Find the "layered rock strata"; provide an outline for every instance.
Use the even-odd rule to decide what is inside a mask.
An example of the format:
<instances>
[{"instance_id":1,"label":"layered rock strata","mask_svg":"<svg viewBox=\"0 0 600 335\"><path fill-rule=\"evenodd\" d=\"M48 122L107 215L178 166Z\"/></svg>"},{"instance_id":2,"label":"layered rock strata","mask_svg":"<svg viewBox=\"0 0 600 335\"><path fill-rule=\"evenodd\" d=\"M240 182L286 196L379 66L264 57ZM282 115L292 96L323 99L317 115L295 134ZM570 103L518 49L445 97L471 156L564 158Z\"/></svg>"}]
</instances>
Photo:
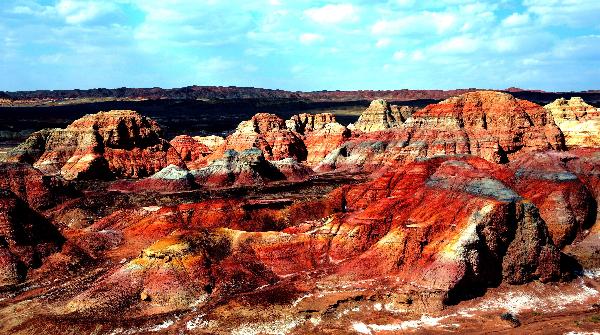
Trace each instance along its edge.
<instances>
[{"instance_id":1,"label":"layered rock strata","mask_svg":"<svg viewBox=\"0 0 600 335\"><path fill-rule=\"evenodd\" d=\"M386 101L382 99L378 99L371 102L369 107L362 113L357 122L352 125L350 129L365 132L371 132L384 130L392 128L399 128L417 109L417 108L406 106L391 105Z\"/></svg>"},{"instance_id":2,"label":"layered rock strata","mask_svg":"<svg viewBox=\"0 0 600 335\"><path fill-rule=\"evenodd\" d=\"M482 91L469 93L428 106L414 113L400 128L364 134L346 143L326 157L316 169L320 171L343 168L373 170L388 165L401 164L413 161L420 158L444 155L473 154L495 163L504 163L520 153L536 150L565 149L563 136L559 128L555 125L549 112L540 106L524 100L516 99L509 94L490 91Z\"/></svg>"},{"instance_id":3,"label":"layered rock strata","mask_svg":"<svg viewBox=\"0 0 600 335\"><path fill-rule=\"evenodd\" d=\"M351 134L350 130L337 122L334 115L330 113L312 114L305 114L293 115L286 123L287 127L291 130L299 134L302 139L307 150L306 165L313 166L317 164L330 152L338 147L349 139Z\"/></svg>"},{"instance_id":4,"label":"layered rock strata","mask_svg":"<svg viewBox=\"0 0 600 335\"><path fill-rule=\"evenodd\" d=\"M214 158L218 158L222 156L226 150L234 150L239 152L247 149L256 148L261 150L267 160L278 160L288 158L292 158L298 161L306 161L307 153L306 147L297 133L287 128L284 120L274 114L262 113L258 113L250 120L241 122L233 133L226 138L224 143L215 151Z\"/></svg>"},{"instance_id":5,"label":"layered rock strata","mask_svg":"<svg viewBox=\"0 0 600 335\"><path fill-rule=\"evenodd\" d=\"M555 122L564 134L565 142L568 147L600 147L600 110L586 103L580 97L573 97L568 100L562 98L558 99L544 107L551 112Z\"/></svg>"},{"instance_id":6,"label":"layered rock strata","mask_svg":"<svg viewBox=\"0 0 600 335\"><path fill-rule=\"evenodd\" d=\"M216 186L236 186L257 184L286 179L297 180L305 178L312 173L312 170L300 164L292 158L288 158L278 161L268 161L263 151L257 148L252 148L238 152L234 150L228 150L224 153L223 157L216 160L206 167L198 170L194 170L191 172L194 176L197 183L201 185Z\"/></svg>"},{"instance_id":7,"label":"layered rock strata","mask_svg":"<svg viewBox=\"0 0 600 335\"><path fill-rule=\"evenodd\" d=\"M153 174L171 163L177 165L183 164L176 150L166 141L160 137L160 127L151 119L144 117L133 111L109 111L85 116L75 121L65 129L58 129L52 130L47 133L36 133L22 146L15 151L18 161L34 161L33 165L45 174L54 175L58 174L67 179L123 177L135 178Z\"/></svg>"}]
</instances>

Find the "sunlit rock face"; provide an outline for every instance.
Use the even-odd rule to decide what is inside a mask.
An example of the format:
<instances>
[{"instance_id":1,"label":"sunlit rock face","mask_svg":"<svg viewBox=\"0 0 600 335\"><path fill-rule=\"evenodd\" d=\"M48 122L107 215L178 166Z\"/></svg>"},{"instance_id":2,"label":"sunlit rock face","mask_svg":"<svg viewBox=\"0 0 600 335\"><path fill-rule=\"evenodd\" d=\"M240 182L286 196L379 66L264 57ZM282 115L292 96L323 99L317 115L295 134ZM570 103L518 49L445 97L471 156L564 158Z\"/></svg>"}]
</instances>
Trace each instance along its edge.
<instances>
[{"instance_id":1,"label":"sunlit rock face","mask_svg":"<svg viewBox=\"0 0 600 335\"><path fill-rule=\"evenodd\" d=\"M392 128L398 128L418 109L413 107L403 106L391 105L386 101L382 99L378 99L372 101L367 109L362 113L357 122L352 125L350 129L362 132L370 132L379 131Z\"/></svg>"},{"instance_id":2,"label":"sunlit rock face","mask_svg":"<svg viewBox=\"0 0 600 335\"><path fill-rule=\"evenodd\" d=\"M549 112L537 104L515 98L508 94L490 91L478 91L451 98L416 111L401 127L375 132L367 133L342 145L339 149L329 154L316 169L321 171L341 168L373 170L386 166L413 161L418 158L431 157L443 155L473 154L495 163L504 163L520 153L535 150L564 149L564 140L559 128L555 125Z\"/></svg>"},{"instance_id":3,"label":"sunlit rock face","mask_svg":"<svg viewBox=\"0 0 600 335\"><path fill-rule=\"evenodd\" d=\"M10 191L0 189L0 287L7 285L14 285L26 279L32 270L39 268L50 255L59 251L65 240L55 227L45 218L30 208L27 204Z\"/></svg>"},{"instance_id":4,"label":"sunlit rock face","mask_svg":"<svg viewBox=\"0 0 600 335\"><path fill-rule=\"evenodd\" d=\"M337 122L334 115L330 113L312 114L305 114L294 115L286 122L286 126L291 130L299 134L307 150L306 165L313 166L320 162L325 156L338 147L350 138L350 130Z\"/></svg>"},{"instance_id":5,"label":"sunlit rock face","mask_svg":"<svg viewBox=\"0 0 600 335\"><path fill-rule=\"evenodd\" d=\"M362 278L378 274L391 273L429 288L441 289L457 295L469 287L480 287L500 282L521 283L537 278L550 280L559 276L559 253L549 236L547 226L539 215L538 209L511 188L511 172L479 158L467 157L430 159L405 165L367 184L344 188L347 214L333 239L330 258L342 259L355 255L342 269L350 276Z\"/></svg>"},{"instance_id":6,"label":"sunlit rock face","mask_svg":"<svg viewBox=\"0 0 600 335\"><path fill-rule=\"evenodd\" d=\"M596 108L586 103L582 98L577 97L573 97L567 100L563 98L558 99L544 107L551 112L555 122L564 134L565 142L568 147L600 147L600 111Z\"/></svg>"},{"instance_id":7,"label":"sunlit rock face","mask_svg":"<svg viewBox=\"0 0 600 335\"><path fill-rule=\"evenodd\" d=\"M66 179L129 177L135 178L153 174L171 163L178 165L183 164L176 150L166 141L160 138L160 127L152 120L132 111L109 111L85 116L75 121L64 129L55 129L43 134L37 132L21 147L16 152L21 155L23 161L34 161L33 165L45 174L54 175L60 175Z\"/></svg>"},{"instance_id":8,"label":"sunlit rock face","mask_svg":"<svg viewBox=\"0 0 600 335\"><path fill-rule=\"evenodd\" d=\"M178 135L170 141L171 146L175 149L188 168L192 168L207 164L206 163L206 158L214 151L214 147L210 147L193 137L188 135Z\"/></svg>"},{"instance_id":9,"label":"sunlit rock face","mask_svg":"<svg viewBox=\"0 0 600 335\"><path fill-rule=\"evenodd\" d=\"M233 133L226 138L223 144L218 147L211 158L221 158L226 150L242 151L247 149L256 148L261 150L267 160L279 160L287 158L292 158L298 161L306 161L307 153L306 147L303 142L298 133L287 128L284 120L274 114L262 113L258 113L250 120L241 122Z\"/></svg>"},{"instance_id":10,"label":"sunlit rock face","mask_svg":"<svg viewBox=\"0 0 600 335\"><path fill-rule=\"evenodd\" d=\"M198 185L206 185L215 187L222 186L232 186L260 184L272 181L285 180L301 180L312 174L312 170L309 168L300 164L294 158L288 158L277 161L268 161L263 151L257 148L252 148L238 152L234 150L227 150L224 154L222 158L215 160L209 165L201 169L191 171Z\"/></svg>"}]
</instances>

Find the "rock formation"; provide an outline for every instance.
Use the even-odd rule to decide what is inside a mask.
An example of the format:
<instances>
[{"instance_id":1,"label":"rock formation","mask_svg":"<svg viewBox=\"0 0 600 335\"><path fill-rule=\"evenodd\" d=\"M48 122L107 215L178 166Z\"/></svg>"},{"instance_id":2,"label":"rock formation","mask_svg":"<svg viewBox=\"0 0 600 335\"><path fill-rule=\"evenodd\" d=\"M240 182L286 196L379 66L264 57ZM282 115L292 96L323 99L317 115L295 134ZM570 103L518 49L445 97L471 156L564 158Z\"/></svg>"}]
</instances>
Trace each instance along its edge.
<instances>
[{"instance_id":1,"label":"rock formation","mask_svg":"<svg viewBox=\"0 0 600 335\"><path fill-rule=\"evenodd\" d=\"M193 138L198 142L203 145L204 145L213 151L215 150L223 144L225 140L223 137L212 135L208 135L210 136L194 136Z\"/></svg>"},{"instance_id":2,"label":"rock formation","mask_svg":"<svg viewBox=\"0 0 600 335\"><path fill-rule=\"evenodd\" d=\"M386 174L370 183L344 189L346 209L349 214L338 229L329 252L331 259L342 259L355 254L357 258L344 265L345 271L354 278L391 273L429 288L435 288L448 292L447 298L451 300L472 290L499 282L520 283L537 278L548 281L559 275L559 253L549 236L546 226L534 205L524 200L505 183L509 172L482 159L472 157L432 159L413 163Z\"/></svg>"},{"instance_id":3,"label":"rock formation","mask_svg":"<svg viewBox=\"0 0 600 335\"><path fill-rule=\"evenodd\" d=\"M413 107L403 106L391 105L386 101L382 99L378 99L371 102L370 106L363 112L356 123L354 123L351 129L366 132L370 132L383 130L391 128L399 128L417 109Z\"/></svg>"},{"instance_id":4,"label":"rock formation","mask_svg":"<svg viewBox=\"0 0 600 335\"><path fill-rule=\"evenodd\" d=\"M131 177L135 178L153 174L171 163L178 165L182 164L178 154L167 141L160 138L160 128L155 122L132 111L111 111L88 115L75 121L65 129L59 129L51 130L49 134L45 133L36 133L22 146L18 147L16 151L19 155L17 161L35 161L33 165L45 174L59 174L66 179L122 177Z\"/></svg>"},{"instance_id":5,"label":"rock formation","mask_svg":"<svg viewBox=\"0 0 600 335\"><path fill-rule=\"evenodd\" d=\"M116 181L111 185L110 190L130 192L164 192L168 193L175 192L188 191L197 188L194 177L187 169L174 165L169 165L153 175L149 177L133 181L123 180Z\"/></svg>"},{"instance_id":6,"label":"rock formation","mask_svg":"<svg viewBox=\"0 0 600 335\"><path fill-rule=\"evenodd\" d=\"M556 246L561 248L571 243L577 238L581 238L585 229L593 225L593 219L596 215L596 204L592 194L578 176L569 169L563 162L578 159L575 155L565 152L533 152L522 156L510 163L509 167L515 172L515 189L524 197L530 200L539 208L540 214L547 226Z\"/></svg>"},{"instance_id":7,"label":"rock formation","mask_svg":"<svg viewBox=\"0 0 600 335\"><path fill-rule=\"evenodd\" d=\"M416 112L397 130L392 130L368 133L350 141L328 155L316 170L362 167L367 170L373 170L386 165L411 162L418 158L442 155L473 154L497 163L507 162L517 154L534 150L564 149L564 140L560 131L546 110L540 106L527 101L516 99L509 94L490 91L482 91L469 93L445 100L437 104L430 105Z\"/></svg>"},{"instance_id":8,"label":"rock formation","mask_svg":"<svg viewBox=\"0 0 600 335\"><path fill-rule=\"evenodd\" d=\"M558 99L544 107L551 112L555 122L564 134L565 142L568 147L600 147L600 110L586 103L580 97L573 97L568 100L562 98Z\"/></svg>"},{"instance_id":9,"label":"rock formation","mask_svg":"<svg viewBox=\"0 0 600 335\"><path fill-rule=\"evenodd\" d=\"M598 212L600 197L600 148L572 146L566 151L562 134L549 110L500 92L472 92L414 111L375 101L352 132L336 122L333 114L299 114L286 121L272 114L260 114L242 123L228 138L177 136L169 143L162 139L156 123L133 112L117 111L86 116L64 129L37 132L25 143L10 152L0 170L0 333L162 333L303 334L404 332L414 324L441 322L432 332L485 330L501 318L507 320L492 330L509 331L518 324L517 315L499 316L517 300L542 306L544 316L518 310L524 333L544 322L569 324L559 331L588 331L596 328L589 317L600 293L600 282L594 270L600 268L600 230ZM593 112L567 103L560 117L581 121ZM117 181L65 181L61 176L69 179L119 177ZM56 197L68 186L78 190L75 198ZM313 176L311 167L319 171L336 170ZM540 300L549 291L557 294L545 300Z\"/></svg>"},{"instance_id":10,"label":"rock formation","mask_svg":"<svg viewBox=\"0 0 600 335\"><path fill-rule=\"evenodd\" d=\"M252 148L258 148L263 151L264 155L267 160L279 160L287 158L292 158L298 161L302 161L306 160L307 152L305 145L296 132L292 131L287 128L284 120L274 114L258 113L250 120L241 122L234 133L228 136L225 141L215 153L214 157L221 157L226 150L230 150L241 151Z\"/></svg>"},{"instance_id":11,"label":"rock formation","mask_svg":"<svg viewBox=\"0 0 600 335\"><path fill-rule=\"evenodd\" d=\"M258 184L273 181L290 179L295 180L303 179L312 173L312 170L300 164L292 158L289 158L273 162L266 160L264 152L257 148L252 148L238 152L234 150L227 150L222 158L216 160L206 167L201 169L192 171L196 181L199 185L216 186L236 186Z\"/></svg>"},{"instance_id":12,"label":"rock formation","mask_svg":"<svg viewBox=\"0 0 600 335\"><path fill-rule=\"evenodd\" d=\"M23 201L10 191L0 189L0 286L13 285L25 279L29 271L39 267L44 260L53 253L60 251L64 239L53 225L40 215L34 211Z\"/></svg>"},{"instance_id":13,"label":"rock formation","mask_svg":"<svg viewBox=\"0 0 600 335\"><path fill-rule=\"evenodd\" d=\"M179 155L189 169L193 169L205 166L207 163L207 157L214 152L215 147L210 147L198 140L197 138L186 135L179 135L169 142L179 154Z\"/></svg>"},{"instance_id":14,"label":"rock formation","mask_svg":"<svg viewBox=\"0 0 600 335\"><path fill-rule=\"evenodd\" d=\"M299 134L306 146L307 152L306 165L313 166L317 164L330 152L338 147L350 138L350 131L344 126L336 122L334 115L330 113L314 114L309 114L305 113L296 115L286 121L286 126L291 130Z\"/></svg>"},{"instance_id":15,"label":"rock formation","mask_svg":"<svg viewBox=\"0 0 600 335\"><path fill-rule=\"evenodd\" d=\"M39 131L32 133L25 141L9 151L4 157L0 157L0 161L25 163L32 164L40 158L44 152L48 138L53 132L59 129L44 129Z\"/></svg>"}]
</instances>

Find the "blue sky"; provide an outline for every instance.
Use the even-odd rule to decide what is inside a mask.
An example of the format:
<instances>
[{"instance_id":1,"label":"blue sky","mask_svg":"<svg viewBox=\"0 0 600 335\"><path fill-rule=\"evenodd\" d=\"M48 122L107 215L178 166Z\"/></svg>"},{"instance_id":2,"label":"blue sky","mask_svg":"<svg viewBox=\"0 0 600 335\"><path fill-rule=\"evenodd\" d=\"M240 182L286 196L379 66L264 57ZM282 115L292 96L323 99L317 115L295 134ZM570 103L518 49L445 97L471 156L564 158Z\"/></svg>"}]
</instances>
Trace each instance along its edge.
<instances>
[{"instance_id":1,"label":"blue sky","mask_svg":"<svg viewBox=\"0 0 600 335\"><path fill-rule=\"evenodd\" d=\"M533 89L560 90L600 89L600 0L538 0L506 1L432 0L345 1L273 0L246 1L230 0L1 0L0 5L0 90L61 89L107 87L178 87L190 85L237 85L294 90L349 89L396 89L503 88L514 86Z\"/></svg>"}]
</instances>

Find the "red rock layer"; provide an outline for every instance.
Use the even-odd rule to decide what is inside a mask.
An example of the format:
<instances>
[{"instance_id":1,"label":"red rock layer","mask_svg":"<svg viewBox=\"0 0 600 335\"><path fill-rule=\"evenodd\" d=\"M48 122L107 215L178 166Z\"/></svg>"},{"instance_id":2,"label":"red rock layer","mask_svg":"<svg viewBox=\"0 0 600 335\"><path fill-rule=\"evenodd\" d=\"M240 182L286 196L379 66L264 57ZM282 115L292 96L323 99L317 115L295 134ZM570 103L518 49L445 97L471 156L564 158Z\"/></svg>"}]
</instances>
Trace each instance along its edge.
<instances>
[{"instance_id":1,"label":"red rock layer","mask_svg":"<svg viewBox=\"0 0 600 335\"><path fill-rule=\"evenodd\" d=\"M137 177L153 174L171 163L178 165L182 164L178 154L166 141L160 138L160 128L155 122L132 111L111 111L88 115L75 121L65 129L59 129L51 131L47 138L43 149L43 153L33 165L46 174L61 174L65 179L121 177Z\"/></svg>"},{"instance_id":2,"label":"red rock layer","mask_svg":"<svg viewBox=\"0 0 600 335\"><path fill-rule=\"evenodd\" d=\"M179 135L170 141L171 146L173 146L189 169L193 169L205 166L207 158L214 150L189 135Z\"/></svg>"},{"instance_id":3,"label":"red rock layer","mask_svg":"<svg viewBox=\"0 0 600 335\"><path fill-rule=\"evenodd\" d=\"M306 161L307 153L306 147L296 132L292 131L287 128L284 120L274 114L262 113L258 113L250 120L241 122L238 126L235 132L227 137L224 144L217 150L213 156L215 158L221 157L226 150L242 151L248 149L257 148L263 151L264 155L267 160L279 160L287 158L293 158L297 161Z\"/></svg>"},{"instance_id":4,"label":"red rock layer","mask_svg":"<svg viewBox=\"0 0 600 335\"><path fill-rule=\"evenodd\" d=\"M363 168L367 170L373 170L386 165L411 162L418 158L442 155L473 154L497 163L506 162L519 153L537 150L556 149L561 150L565 149L562 134L559 129L553 122L549 112L540 106L527 101L516 99L509 94L490 91L482 91L469 93L431 105L414 113L398 130L391 130L369 133L347 143L338 150L333 152L318 166L316 170L324 170L340 168Z\"/></svg>"},{"instance_id":5,"label":"red rock layer","mask_svg":"<svg viewBox=\"0 0 600 335\"><path fill-rule=\"evenodd\" d=\"M579 160L578 157L568 152L560 152L551 151L547 152L535 152L521 156L508 165L515 173L516 182L515 187L516 191L524 197L530 200L539 208L540 214L546 223L555 245L561 248L573 242L576 238L581 239L584 234L584 230L594 224L593 219L596 215L596 200L586 186L579 178L565 163L572 160Z\"/></svg>"},{"instance_id":6,"label":"red rock layer","mask_svg":"<svg viewBox=\"0 0 600 335\"><path fill-rule=\"evenodd\" d=\"M72 300L67 310L78 313L121 310L125 305L130 310L154 313L177 310L195 301L202 304L298 276L305 287L323 287L339 281L352 282L355 290L365 283L394 281L387 289L438 292L446 303L456 301L502 282L517 284L536 279L544 281L556 279L561 274L559 250L554 246L547 226L534 205L514 192L510 186L514 179L513 172L475 156L431 159L406 165L371 182L337 189L318 205L312 202L301 202L282 210L266 209L249 201L215 200L169 207L119 211L89 227L95 231L123 231L126 248L143 245L142 255L125 264ZM299 274L312 273L309 282ZM175 279L187 276L194 279L184 282ZM293 219L304 215L305 220L299 223Z\"/></svg>"},{"instance_id":7,"label":"red rock layer","mask_svg":"<svg viewBox=\"0 0 600 335\"><path fill-rule=\"evenodd\" d=\"M28 164L22 163L0 163L0 189L5 189L10 190L33 208L38 209L44 209L56 204L66 197L68 192L59 181L54 178L45 176L39 171Z\"/></svg>"},{"instance_id":8,"label":"red rock layer","mask_svg":"<svg viewBox=\"0 0 600 335\"><path fill-rule=\"evenodd\" d=\"M346 127L336 122L334 115L330 113L314 114L305 114L295 115L285 123L289 129L298 133L302 139L307 150L306 165L313 166L318 164L325 156L348 140L351 133Z\"/></svg>"},{"instance_id":9,"label":"red rock layer","mask_svg":"<svg viewBox=\"0 0 600 335\"><path fill-rule=\"evenodd\" d=\"M52 224L43 217L29 208L27 204L10 191L0 189L0 286L13 285L25 279L31 270L39 267L45 259L53 253L60 251L64 239Z\"/></svg>"}]
</instances>

